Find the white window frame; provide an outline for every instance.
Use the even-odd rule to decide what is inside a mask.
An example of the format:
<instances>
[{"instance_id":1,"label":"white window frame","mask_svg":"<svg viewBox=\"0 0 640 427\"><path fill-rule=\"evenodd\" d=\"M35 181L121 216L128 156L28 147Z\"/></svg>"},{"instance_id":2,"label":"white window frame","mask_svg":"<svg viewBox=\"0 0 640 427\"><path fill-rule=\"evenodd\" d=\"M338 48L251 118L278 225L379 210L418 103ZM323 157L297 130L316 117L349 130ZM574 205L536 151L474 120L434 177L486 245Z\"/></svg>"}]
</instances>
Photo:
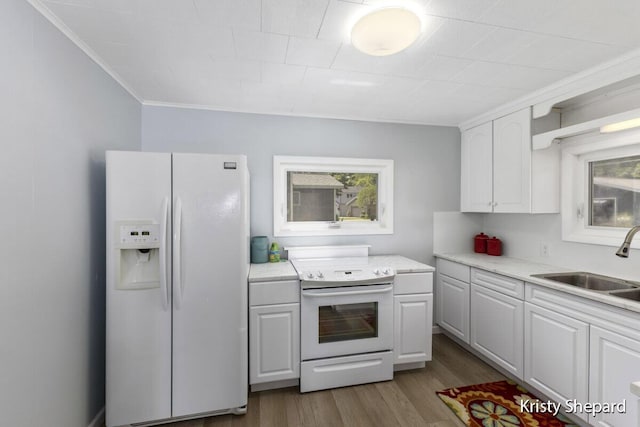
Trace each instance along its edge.
<instances>
[{"instance_id":1,"label":"white window frame","mask_svg":"<svg viewBox=\"0 0 640 427\"><path fill-rule=\"evenodd\" d=\"M640 154L640 131L635 130L616 134L600 134L576 137L565 140L562 145L561 176L561 193L562 239L568 241L617 247L621 245L629 229L625 228L603 227L589 225L589 173L589 162L614 158L621 158ZM640 248L640 240L632 241L632 248Z\"/></svg>"},{"instance_id":2,"label":"white window frame","mask_svg":"<svg viewBox=\"0 0 640 427\"><path fill-rule=\"evenodd\" d=\"M274 236L317 236L393 234L393 190L394 164L393 160L380 159L335 158L327 157L273 156L273 193L274 197L273 212L273 220ZM287 173L297 171L313 172L362 173L378 173L378 219L374 221L319 221L289 222L286 217L287 207Z\"/></svg>"}]
</instances>

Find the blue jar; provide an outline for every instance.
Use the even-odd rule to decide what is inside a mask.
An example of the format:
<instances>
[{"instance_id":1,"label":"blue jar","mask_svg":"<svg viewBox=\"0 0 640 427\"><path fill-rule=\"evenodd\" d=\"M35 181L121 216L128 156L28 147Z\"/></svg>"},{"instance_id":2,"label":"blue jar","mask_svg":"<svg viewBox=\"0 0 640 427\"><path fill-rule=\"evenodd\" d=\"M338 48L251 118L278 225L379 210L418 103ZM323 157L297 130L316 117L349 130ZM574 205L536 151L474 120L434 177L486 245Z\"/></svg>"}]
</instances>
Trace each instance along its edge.
<instances>
[{"instance_id":1,"label":"blue jar","mask_svg":"<svg viewBox=\"0 0 640 427\"><path fill-rule=\"evenodd\" d=\"M251 263L267 263L269 259L269 242L267 236L255 236L251 238Z\"/></svg>"}]
</instances>

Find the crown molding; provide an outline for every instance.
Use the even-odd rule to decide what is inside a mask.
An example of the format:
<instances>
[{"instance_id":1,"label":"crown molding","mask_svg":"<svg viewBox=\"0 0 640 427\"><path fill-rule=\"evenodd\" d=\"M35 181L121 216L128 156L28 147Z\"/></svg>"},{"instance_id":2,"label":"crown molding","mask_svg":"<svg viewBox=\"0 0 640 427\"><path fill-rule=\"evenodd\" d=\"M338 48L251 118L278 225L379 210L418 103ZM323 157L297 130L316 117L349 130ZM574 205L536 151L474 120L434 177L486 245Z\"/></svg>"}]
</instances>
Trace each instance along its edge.
<instances>
[{"instance_id":1,"label":"crown molding","mask_svg":"<svg viewBox=\"0 0 640 427\"><path fill-rule=\"evenodd\" d=\"M569 99L577 96L640 74L640 49L636 49L623 55L567 77L554 83L480 115L464 121L457 125L462 131L509 114L527 107L534 106L534 110L538 111L536 104L545 104L543 110L550 104Z\"/></svg>"},{"instance_id":2,"label":"crown molding","mask_svg":"<svg viewBox=\"0 0 640 427\"><path fill-rule=\"evenodd\" d=\"M277 116L323 119L353 121L409 125L426 126L449 127L455 128L458 126L454 123L448 124L411 121L394 120L375 118L371 118L352 116L337 116L317 114L308 114L296 112L272 112L259 110L243 109L239 109L224 107L219 107L207 105L193 104L174 103L159 101L143 101L142 106L155 107L189 109L237 113L253 114Z\"/></svg>"}]
</instances>

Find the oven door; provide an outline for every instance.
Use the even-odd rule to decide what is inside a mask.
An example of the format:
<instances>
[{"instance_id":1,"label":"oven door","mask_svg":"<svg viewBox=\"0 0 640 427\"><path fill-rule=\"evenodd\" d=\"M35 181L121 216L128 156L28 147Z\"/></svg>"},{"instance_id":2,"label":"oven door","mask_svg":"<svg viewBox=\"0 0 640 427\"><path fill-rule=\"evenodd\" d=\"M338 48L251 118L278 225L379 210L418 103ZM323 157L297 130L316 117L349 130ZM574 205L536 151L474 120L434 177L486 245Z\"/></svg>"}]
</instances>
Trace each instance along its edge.
<instances>
[{"instance_id":1,"label":"oven door","mask_svg":"<svg viewBox=\"0 0 640 427\"><path fill-rule=\"evenodd\" d=\"M302 360L306 360L386 350L391 350L393 346L393 288L391 284L313 289L303 289L301 301L301 352Z\"/></svg>"}]
</instances>

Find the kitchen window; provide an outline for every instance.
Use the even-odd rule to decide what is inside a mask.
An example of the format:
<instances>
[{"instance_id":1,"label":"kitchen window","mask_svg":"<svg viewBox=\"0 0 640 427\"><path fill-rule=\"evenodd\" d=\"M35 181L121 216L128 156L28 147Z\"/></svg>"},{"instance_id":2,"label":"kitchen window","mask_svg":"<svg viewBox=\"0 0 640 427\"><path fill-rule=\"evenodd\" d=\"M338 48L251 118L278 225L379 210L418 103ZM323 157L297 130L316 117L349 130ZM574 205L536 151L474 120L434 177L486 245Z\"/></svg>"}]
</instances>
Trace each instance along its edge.
<instances>
[{"instance_id":1,"label":"kitchen window","mask_svg":"<svg viewBox=\"0 0 640 427\"><path fill-rule=\"evenodd\" d=\"M562 159L562 222L563 240L613 246L618 246L623 240L628 229L640 223L640 131L632 131L614 135L607 134L578 137L563 142Z\"/></svg>"},{"instance_id":2,"label":"kitchen window","mask_svg":"<svg viewBox=\"0 0 640 427\"><path fill-rule=\"evenodd\" d=\"M630 228L640 223L640 155L626 157L589 161L589 226Z\"/></svg>"},{"instance_id":3,"label":"kitchen window","mask_svg":"<svg viewBox=\"0 0 640 427\"><path fill-rule=\"evenodd\" d=\"M274 236L385 234L393 233L393 160L309 157L274 156Z\"/></svg>"}]
</instances>

